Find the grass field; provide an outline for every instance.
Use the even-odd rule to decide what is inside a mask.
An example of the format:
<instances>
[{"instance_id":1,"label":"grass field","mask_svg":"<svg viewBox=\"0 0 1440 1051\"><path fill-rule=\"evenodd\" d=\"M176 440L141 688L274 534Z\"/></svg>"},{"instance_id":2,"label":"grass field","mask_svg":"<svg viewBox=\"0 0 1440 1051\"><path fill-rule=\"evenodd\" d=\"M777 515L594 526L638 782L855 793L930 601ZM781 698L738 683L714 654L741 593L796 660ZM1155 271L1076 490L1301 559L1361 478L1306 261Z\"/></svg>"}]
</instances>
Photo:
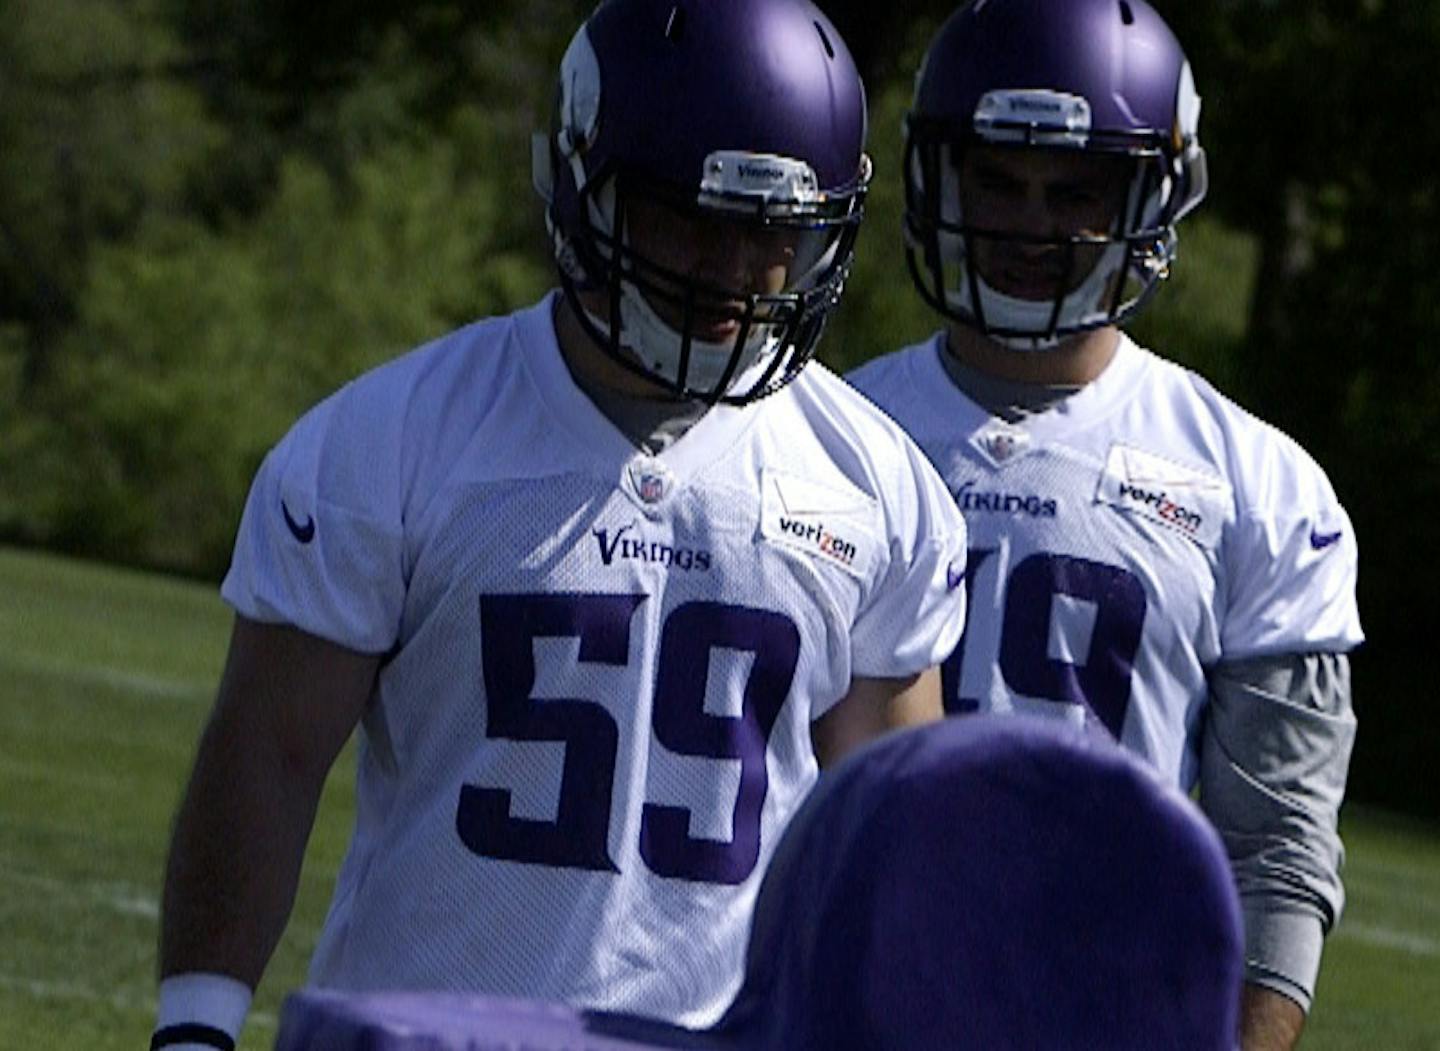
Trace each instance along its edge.
<instances>
[{"instance_id":1,"label":"grass field","mask_svg":"<svg viewBox=\"0 0 1440 1051\"><path fill-rule=\"evenodd\" d=\"M153 1019L153 978L159 887L170 821L223 658L230 616L209 587L0 548L0 1048L134 1049L146 1046ZM1316 1010L1301 1046L1307 1051L1440 1049L1440 829L1351 806L1345 812L1350 900L1344 921L1329 942ZM349 758L331 778L307 860L295 915L258 996L242 1047L260 1050L272 1045L279 1001L301 980L351 824Z\"/></svg>"}]
</instances>

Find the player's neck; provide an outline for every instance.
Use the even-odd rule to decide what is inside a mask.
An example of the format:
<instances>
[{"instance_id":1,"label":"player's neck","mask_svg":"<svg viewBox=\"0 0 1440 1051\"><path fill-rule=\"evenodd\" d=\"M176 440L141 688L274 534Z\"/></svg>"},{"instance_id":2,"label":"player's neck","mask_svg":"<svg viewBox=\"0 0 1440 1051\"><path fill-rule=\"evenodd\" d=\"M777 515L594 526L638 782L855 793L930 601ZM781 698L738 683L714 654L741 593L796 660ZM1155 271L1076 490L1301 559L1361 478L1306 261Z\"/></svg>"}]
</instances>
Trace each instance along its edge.
<instances>
[{"instance_id":1,"label":"player's neck","mask_svg":"<svg viewBox=\"0 0 1440 1051\"><path fill-rule=\"evenodd\" d=\"M984 374L1008 381L1041 385L1085 385L1097 378L1114 358L1119 346L1119 331L1111 325L1072 338L1051 349L1039 351L1017 350L1005 346L964 325L951 324L946 333L946 350L963 364Z\"/></svg>"}]
</instances>

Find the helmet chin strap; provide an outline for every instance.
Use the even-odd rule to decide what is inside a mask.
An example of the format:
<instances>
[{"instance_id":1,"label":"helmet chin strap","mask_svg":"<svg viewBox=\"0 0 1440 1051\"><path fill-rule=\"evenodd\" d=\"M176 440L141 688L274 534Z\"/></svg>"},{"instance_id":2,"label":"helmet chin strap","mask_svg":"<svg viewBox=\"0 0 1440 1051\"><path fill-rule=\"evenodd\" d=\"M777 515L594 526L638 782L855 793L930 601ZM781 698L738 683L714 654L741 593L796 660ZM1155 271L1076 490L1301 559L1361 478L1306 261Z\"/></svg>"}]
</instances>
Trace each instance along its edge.
<instances>
[{"instance_id":1,"label":"helmet chin strap","mask_svg":"<svg viewBox=\"0 0 1440 1051\"><path fill-rule=\"evenodd\" d=\"M620 345L645 370L672 384L679 384L678 371L683 336L665 322L632 284L622 283L620 302ZM753 375L779 347L779 337L751 331L726 391L715 391L732 357L733 345L692 339L684 384L690 390L726 394L753 381ZM607 341L613 336L609 321L581 303L580 307L598 334Z\"/></svg>"},{"instance_id":2,"label":"helmet chin strap","mask_svg":"<svg viewBox=\"0 0 1440 1051\"><path fill-rule=\"evenodd\" d=\"M1096 306L1110 298L1112 281L1121 279L1126 253L1126 244L1118 243L1108 246L1087 277L1079 286L1064 295L1057 315L1055 300L1038 301L1009 296L990 285L977 270L973 275L980 301L978 309L972 299L969 271L973 265L961 250L957 261L966 273L957 286L946 290L946 300L952 308L982 322L987 338L1012 350L1041 352L1055 349L1061 342L1061 336L1046 334L1052 326L1061 331L1094 324L1108 318L1108 313ZM999 333L995 329L1018 330L1036 335Z\"/></svg>"},{"instance_id":3,"label":"helmet chin strap","mask_svg":"<svg viewBox=\"0 0 1440 1051\"><path fill-rule=\"evenodd\" d=\"M622 281L620 303L621 343L639 357L645 366L672 383L683 381L688 388L713 391L722 380L735 350L733 343L691 339L685 377L678 376L684 336L662 319L634 284ZM731 387L760 360L775 352L781 340L769 331L770 325L754 325L747 334L731 379Z\"/></svg>"}]
</instances>

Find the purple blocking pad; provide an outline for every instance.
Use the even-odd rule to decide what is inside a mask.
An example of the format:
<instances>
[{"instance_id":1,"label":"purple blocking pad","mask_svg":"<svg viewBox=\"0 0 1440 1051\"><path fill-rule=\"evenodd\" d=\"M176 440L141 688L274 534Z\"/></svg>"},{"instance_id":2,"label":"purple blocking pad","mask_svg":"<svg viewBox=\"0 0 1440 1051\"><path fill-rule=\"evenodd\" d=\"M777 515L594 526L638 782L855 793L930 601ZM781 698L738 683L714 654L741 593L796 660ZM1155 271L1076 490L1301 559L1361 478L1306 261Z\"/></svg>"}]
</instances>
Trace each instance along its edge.
<instances>
[{"instance_id":1,"label":"purple blocking pad","mask_svg":"<svg viewBox=\"0 0 1440 1051\"><path fill-rule=\"evenodd\" d=\"M1111 742L1046 720L977 715L889 736L825 775L777 849L757 903L744 988L719 1030L753 1049L903 1049L918 1051L964 1048L1234 1049L1243 954L1238 899L1222 844L1196 806Z\"/></svg>"},{"instance_id":2,"label":"purple blocking pad","mask_svg":"<svg viewBox=\"0 0 1440 1051\"><path fill-rule=\"evenodd\" d=\"M826 773L787 831L762 884L750 940L744 986L725 1019L707 1034L658 1023L531 1002L459 995L296 993L286 1003L276 1051L630 1051L643 1048L743 1049L747 1051L951 1051L958 1048L1081 1048L1234 1051L1243 956L1238 900L1221 842L1195 806L1110 741L1044 720L976 715L890 735Z\"/></svg>"}]
</instances>

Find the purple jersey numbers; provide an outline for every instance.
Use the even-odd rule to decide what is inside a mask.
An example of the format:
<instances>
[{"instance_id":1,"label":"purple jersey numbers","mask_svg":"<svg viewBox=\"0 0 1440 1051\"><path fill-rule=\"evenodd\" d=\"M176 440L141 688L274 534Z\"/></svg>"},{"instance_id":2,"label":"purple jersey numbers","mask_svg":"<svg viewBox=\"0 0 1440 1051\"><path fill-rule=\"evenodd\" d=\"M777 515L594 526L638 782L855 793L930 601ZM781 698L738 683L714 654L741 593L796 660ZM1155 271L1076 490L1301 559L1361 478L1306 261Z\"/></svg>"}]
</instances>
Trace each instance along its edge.
<instances>
[{"instance_id":1,"label":"purple jersey numbers","mask_svg":"<svg viewBox=\"0 0 1440 1051\"><path fill-rule=\"evenodd\" d=\"M769 736L790 687L799 656L800 638L795 624L781 613L698 601L675 608L664 624L655 695L653 723L658 741L678 754L741 760L740 787L734 807L732 840L728 843L692 839L688 832L688 810L647 803L643 809L640 850L647 866L659 875L728 884L741 884L754 868L759 856L761 811L768 787L766 752ZM717 646L755 655L743 692L742 713L739 718L710 715L702 710L711 650Z\"/></svg>"},{"instance_id":2,"label":"purple jersey numbers","mask_svg":"<svg viewBox=\"0 0 1440 1051\"><path fill-rule=\"evenodd\" d=\"M566 746L556 822L516 819L509 816L510 792L499 789L462 785L456 829L469 850L482 856L558 866L616 871L607 846L618 729L613 717L596 702L578 699L559 699L536 703L530 698L536 675L532 642L541 637L578 637L580 661L622 666L628 662L630 621L644 595L597 595L549 594L484 596L480 604L483 676L488 700L487 733L490 739L564 742Z\"/></svg>"},{"instance_id":3,"label":"purple jersey numbers","mask_svg":"<svg viewBox=\"0 0 1440 1051\"><path fill-rule=\"evenodd\" d=\"M487 694L487 737L500 740L561 742L566 746L555 821L512 818L508 790L462 785L456 815L456 830L466 847L479 856L553 866L618 872L609 854L608 841L619 734L614 717L598 702L569 698L538 701L531 696L536 677L533 642L540 638L576 638L579 662L624 666L628 661L631 622L645 595L546 594L483 596L480 601L483 676ZM760 817L768 786L765 757L769 736L790 688L799 656L800 638L795 624L781 613L711 602L690 602L671 610L662 629L652 716L655 738L668 750L683 755L741 761L740 785L733 811L733 835L729 842L691 838L686 808L646 803L642 813L640 852L648 868L662 876L728 884L742 883L753 871L760 853ZM711 651L717 647L753 655L738 718L703 711Z\"/></svg>"},{"instance_id":4,"label":"purple jersey numbers","mask_svg":"<svg viewBox=\"0 0 1440 1051\"><path fill-rule=\"evenodd\" d=\"M997 665L1008 689L1031 698L1085 706L1116 740L1120 737L1129 703L1134 660L1138 652L1147 605L1146 595L1140 579L1124 568L1075 557L1038 553L1021 560L1012 570L1006 585ZM1052 655L1050 645L1057 598L1064 597L1093 610L1088 647L1082 657L1073 661ZM946 708L951 714L977 711L981 702L961 695L961 676L969 627L942 670ZM994 551L990 549L971 549L966 586L973 589L973 576Z\"/></svg>"},{"instance_id":5,"label":"purple jersey numbers","mask_svg":"<svg viewBox=\"0 0 1440 1051\"><path fill-rule=\"evenodd\" d=\"M979 700L961 697L960 693L966 643L969 633L970 619L973 615L975 580L981 568L995 552L995 548L970 548L967 553L964 575L966 619L965 629L950 656L943 661L941 667L943 701L947 714L966 714L976 712L980 706Z\"/></svg>"}]
</instances>

